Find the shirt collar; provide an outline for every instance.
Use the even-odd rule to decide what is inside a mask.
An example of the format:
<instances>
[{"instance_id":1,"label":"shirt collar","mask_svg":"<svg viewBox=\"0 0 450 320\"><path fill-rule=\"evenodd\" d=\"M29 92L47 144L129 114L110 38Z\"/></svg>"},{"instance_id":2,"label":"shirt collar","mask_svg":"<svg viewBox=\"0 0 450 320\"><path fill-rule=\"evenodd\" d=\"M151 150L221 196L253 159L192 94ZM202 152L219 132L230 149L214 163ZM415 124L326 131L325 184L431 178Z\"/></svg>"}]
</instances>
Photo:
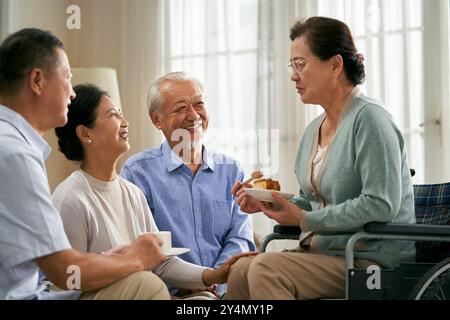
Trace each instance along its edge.
<instances>
[{"instance_id":1,"label":"shirt collar","mask_svg":"<svg viewBox=\"0 0 450 320\"><path fill-rule=\"evenodd\" d=\"M161 150L163 161L167 168L168 172L172 172L180 167L185 164L181 158L177 154L173 152L166 139L161 146ZM205 148L203 144L203 153L201 170L211 169L210 170L214 171L215 166L213 154Z\"/></svg>"},{"instance_id":2,"label":"shirt collar","mask_svg":"<svg viewBox=\"0 0 450 320\"><path fill-rule=\"evenodd\" d=\"M8 123L16 129L29 144L41 154L45 161L51 153L51 148L42 136L40 136L37 132L25 118L20 114L8 107L0 105L0 119Z\"/></svg>"}]
</instances>

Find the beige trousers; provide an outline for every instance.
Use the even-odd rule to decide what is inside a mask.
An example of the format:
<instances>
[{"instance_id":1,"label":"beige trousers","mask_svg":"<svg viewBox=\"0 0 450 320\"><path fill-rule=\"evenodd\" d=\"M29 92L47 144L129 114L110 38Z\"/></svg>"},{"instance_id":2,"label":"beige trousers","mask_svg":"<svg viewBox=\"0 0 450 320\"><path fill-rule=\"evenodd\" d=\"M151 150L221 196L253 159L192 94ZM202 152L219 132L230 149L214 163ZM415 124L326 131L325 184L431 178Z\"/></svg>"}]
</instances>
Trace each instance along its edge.
<instances>
[{"instance_id":1,"label":"beige trousers","mask_svg":"<svg viewBox=\"0 0 450 320\"><path fill-rule=\"evenodd\" d=\"M345 259L340 257L309 253L289 252L269 252L250 257L241 258L232 266L228 280L227 299L232 300L275 300L345 298ZM366 260L355 260L355 266L363 268L376 263Z\"/></svg>"},{"instance_id":2,"label":"beige trousers","mask_svg":"<svg viewBox=\"0 0 450 320\"><path fill-rule=\"evenodd\" d=\"M90 291L84 292L80 298L82 300L169 300L170 296L165 283L157 276L151 272L142 271L144 272L137 272L110 285L101 289L94 291Z\"/></svg>"}]
</instances>

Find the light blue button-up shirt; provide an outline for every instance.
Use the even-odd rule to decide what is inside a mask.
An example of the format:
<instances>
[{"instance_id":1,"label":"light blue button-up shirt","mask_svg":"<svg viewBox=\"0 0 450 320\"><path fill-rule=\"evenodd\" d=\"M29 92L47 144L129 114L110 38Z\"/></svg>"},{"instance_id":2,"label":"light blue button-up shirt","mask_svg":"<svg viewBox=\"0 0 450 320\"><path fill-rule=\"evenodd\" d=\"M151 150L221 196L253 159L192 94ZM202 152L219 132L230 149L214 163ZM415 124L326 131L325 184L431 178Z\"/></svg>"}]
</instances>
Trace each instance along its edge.
<instances>
[{"instance_id":1,"label":"light blue button-up shirt","mask_svg":"<svg viewBox=\"0 0 450 320\"><path fill-rule=\"evenodd\" d=\"M64 231L60 216L52 204L44 162L50 153L51 149L45 141L21 115L9 108L0 105L0 299L54 299L77 298L81 293L70 291L56 293L47 291L47 286L40 284L38 267L34 259L71 248Z\"/></svg>"},{"instance_id":2,"label":"light blue button-up shirt","mask_svg":"<svg viewBox=\"0 0 450 320\"><path fill-rule=\"evenodd\" d=\"M252 228L247 214L241 212L231 193L231 189L234 183L243 178L243 172L237 162L221 154L204 149L203 162L195 176L192 171L171 149L166 141L159 148L149 149L129 158L122 169L121 175L136 185L144 192L159 230L168 230L172 232L173 247L186 247L192 250L188 253L184 254L180 257L192 263L213 268L219 266L234 254L255 250Z\"/></svg>"}]
</instances>

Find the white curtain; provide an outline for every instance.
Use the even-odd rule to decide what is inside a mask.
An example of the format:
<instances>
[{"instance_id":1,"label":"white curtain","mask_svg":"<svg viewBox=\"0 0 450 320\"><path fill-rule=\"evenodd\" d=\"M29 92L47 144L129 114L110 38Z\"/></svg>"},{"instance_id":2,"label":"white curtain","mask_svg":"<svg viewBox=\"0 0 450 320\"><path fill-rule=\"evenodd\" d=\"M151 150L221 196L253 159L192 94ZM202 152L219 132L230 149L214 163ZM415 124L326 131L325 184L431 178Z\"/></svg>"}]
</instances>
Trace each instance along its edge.
<instances>
[{"instance_id":1,"label":"white curtain","mask_svg":"<svg viewBox=\"0 0 450 320\"><path fill-rule=\"evenodd\" d=\"M356 40L357 48L366 56L366 80L363 90L373 97L385 103L386 108L391 114L405 137L409 165L416 170L415 183L436 183L450 180L450 167L448 159L450 155L449 104L449 32L448 28L449 14L449 2L445 0L428 1L424 0L317 0L317 14L334 17L345 21L350 27Z\"/></svg>"},{"instance_id":2,"label":"white curtain","mask_svg":"<svg viewBox=\"0 0 450 320\"><path fill-rule=\"evenodd\" d=\"M261 169L266 175L280 180L284 192L298 193L298 186L294 173L295 157L299 139L304 128L317 113L317 108L312 106L303 106L298 100L285 65L290 56L289 28L299 15L299 11L310 10L314 7L309 1L303 2L292 0L283 1L263 0L171 0L166 2L161 14L166 20L162 23L165 27L166 55L160 64L165 72L183 70L190 72L205 84L211 126L208 132L208 146L236 158L242 165L247 177L256 169ZM274 223L261 214L252 215L255 232L262 236L271 232Z\"/></svg>"}]
</instances>

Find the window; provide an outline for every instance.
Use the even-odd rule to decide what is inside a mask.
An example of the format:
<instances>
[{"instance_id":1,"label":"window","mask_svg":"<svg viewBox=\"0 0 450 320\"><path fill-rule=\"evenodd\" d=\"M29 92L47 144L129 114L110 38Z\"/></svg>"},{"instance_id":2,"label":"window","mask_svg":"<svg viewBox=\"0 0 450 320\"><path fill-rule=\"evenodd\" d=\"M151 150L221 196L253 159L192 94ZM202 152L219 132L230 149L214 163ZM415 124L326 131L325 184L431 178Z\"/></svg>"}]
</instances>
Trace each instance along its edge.
<instances>
[{"instance_id":1,"label":"window","mask_svg":"<svg viewBox=\"0 0 450 320\"><path fill-rule=\"evenodd\" d=\"M256 108L257 63L258 17L258 0L170 0L165 10L170 32L168 61L164 62L165 72L186 70L205 84L207 106L210 116L210 125L207 136L208 146L223 153L231 155L241 162L246 172L251 171L256 164L255 151L257 134L255 130Z\"/></svg>"},{"instance_id":2,"label":"window","mask_svg":"<svg viewBox=\"0 0 450 320\"><path fill-rule=\"evenodd\" d=\"M345 21L353 32L357 48L365 55L366 73L367 77L363 89L368 95L385 103L385 107L391 114L404 135L410 167L417 169L414 183L434 182L449 179L445 175L446 168L445 143L448 139L441 130L441 114L448 105L445 100L437 101L435 95L440 96L442 92L434 91L440 87L439 79L449 74L441 66L437 68L433 64L440 63L441 46L445 49L449 42L440 40L447 38L440 35L440 12L443 1L404 0L318 0L318 14L334 17ZM426 71L431 69L438 71L433 75ZM448 20L447 9L443 20ZM443 58L448 61L448 50Z\"/></svg>"}]
</instances>

